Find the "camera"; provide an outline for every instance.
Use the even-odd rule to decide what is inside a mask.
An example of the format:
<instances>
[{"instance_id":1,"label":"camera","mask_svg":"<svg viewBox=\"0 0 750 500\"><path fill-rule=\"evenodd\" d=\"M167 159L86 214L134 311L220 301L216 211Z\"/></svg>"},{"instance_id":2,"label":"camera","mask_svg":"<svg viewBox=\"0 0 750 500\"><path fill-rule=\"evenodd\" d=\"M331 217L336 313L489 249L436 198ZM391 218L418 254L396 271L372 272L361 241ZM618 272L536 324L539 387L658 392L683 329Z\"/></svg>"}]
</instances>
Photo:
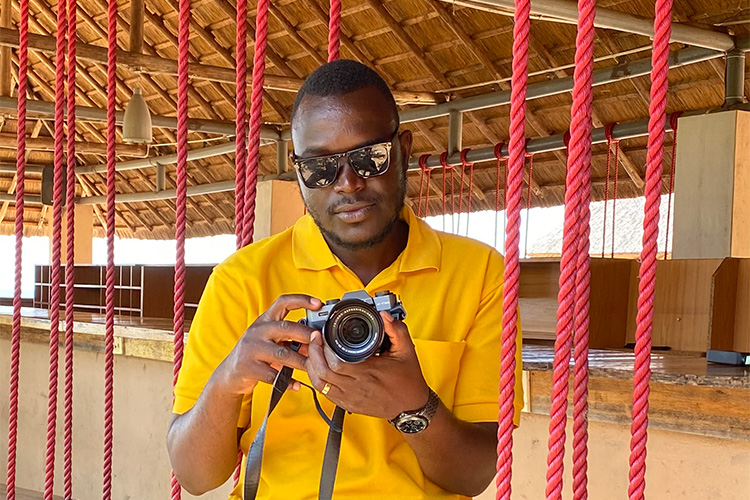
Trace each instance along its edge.
<instances>
[{"instance_id":1,"label":"camera","mask_svg":"<svg viewBox=\"0 0 750 500\"><path fill-rule=\"evenodd\" d=\"M384 330L384 324L379 312L388 311L395 319L403 320L407 314L396 295L388 291L377 292L374 296L370 296L364 289L343 294L341 299L328 300L319 311L307 311L306 318L303 322L310 327L321 330L326 343L339 359L348 363L358 363L364 361L377 354L381 354L390 348L390 341Z\"/></svg>"}]
</instances>

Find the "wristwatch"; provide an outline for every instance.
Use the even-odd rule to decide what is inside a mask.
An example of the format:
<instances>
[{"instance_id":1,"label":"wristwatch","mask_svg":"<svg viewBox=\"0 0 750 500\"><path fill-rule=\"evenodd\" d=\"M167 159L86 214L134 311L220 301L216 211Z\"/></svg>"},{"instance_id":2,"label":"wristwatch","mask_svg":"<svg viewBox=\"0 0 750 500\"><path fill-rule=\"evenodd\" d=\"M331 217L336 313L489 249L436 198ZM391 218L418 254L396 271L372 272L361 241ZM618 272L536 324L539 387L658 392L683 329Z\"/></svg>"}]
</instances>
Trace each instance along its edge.
<instances>
[{"instance_id":1,"label":"wristwatch","mask_svg":"<svg viewBox=\"0 0 750 500\"><path fill-rule=\"evenodd\" d=\"M427 403L421 408L414 410L403 412L393 419L389 421L396 429L403 433L410 434L415 434L424 431L428 426L431 420L435 414L439 403L439 398L433 390L429 388L429 395Z\"/></svg>"}]
</instances>

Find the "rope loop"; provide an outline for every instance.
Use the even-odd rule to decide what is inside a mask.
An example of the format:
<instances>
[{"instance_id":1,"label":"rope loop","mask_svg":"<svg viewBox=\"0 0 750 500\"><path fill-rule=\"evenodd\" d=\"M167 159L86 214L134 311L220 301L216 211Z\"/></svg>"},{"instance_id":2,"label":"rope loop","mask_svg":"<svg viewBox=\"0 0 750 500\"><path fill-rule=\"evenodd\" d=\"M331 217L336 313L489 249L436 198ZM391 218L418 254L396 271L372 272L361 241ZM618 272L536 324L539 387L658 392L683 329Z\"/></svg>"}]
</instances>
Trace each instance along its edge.
<instances>
[{"instance_id":1,"label":"rope loop","mask_svg":"<svg viewBox=\"0 0 750 500\"><path fill-rule=\"evenodd\" d=\"M669 121L672 131L676 133L678 125L678 119L683 113L683 111L677 111L669 115Z\"/></svg>"},{"instance_id":2,"label":"rope loop","mask_svg":"<svg viewBox=\"0 0 750 500\"><path fill-rule=\"evenodd\" d=\"M502 160L506 158L502 155L502 150L505 146L505 142L498 142L494 147L494 156L495 156L497 160Z\"/></svg>"},{"instance_id":3,"label":"rope loop","mask_svg":"<svg viewBox=\"0 0 750 500\"><path fill-rule=\"evenodd\" d=\"M462 166L467 167L473 166L473 163L467 160L467 156L470 150L470 148L464 148L460 153L460 160L462 164Z\"/></svg>"},{"instance_id":4,"label":"rope loop","mask_svg":"<svg viewBox=\"0 0 750 500\"><path fill-rule=\"evenodd\" d=\"M619 124L616 122L611 122L605 126L604 131L605 137L610 144L615 140L613 137L613 131L614 127Z\"/></svg>"}]
</instances>

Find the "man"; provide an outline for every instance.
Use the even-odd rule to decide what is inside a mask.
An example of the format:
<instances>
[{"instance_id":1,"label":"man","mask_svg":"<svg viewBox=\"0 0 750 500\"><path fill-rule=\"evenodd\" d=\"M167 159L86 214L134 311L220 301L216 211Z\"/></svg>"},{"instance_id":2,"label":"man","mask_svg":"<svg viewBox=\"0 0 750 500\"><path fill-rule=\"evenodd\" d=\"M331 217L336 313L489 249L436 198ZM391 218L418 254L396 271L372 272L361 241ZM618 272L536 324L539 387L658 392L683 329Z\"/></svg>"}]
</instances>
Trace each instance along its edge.
<instances>
[{"instance_id":1,"label":"man","mask_svg":"<svg viewBox=\"0 0 750 500\"><path fill-rule=\"evenodd\" d=\"M330 415L335 404L347 410L334 493L334 499L456 499L481 494L495 475L503 259L494 249L473 240L434 231L404 205L412 133L399 130L398 109L386 84L373 70L353 61L342 60L321 66L301 87L292 112L293 160L307 212L291 229L240 250L215 269L205 291L191 329L176 395L168 443L173 468L185 490L198 495L225 483L235 467L238 447L245 454L267 411L272 382L281 364L294 368L295 380L268 422L258 499L316 499L328 427L317 413L309 391L299 390L301 381L321 392L323 409ZM296 322L309 310L319 310L325 301L362 288L371 295L387 289L399 296L407 313L405 323L381 313L391 345L387 352L356 364L341 362L324 343L320 332ZM414 435L397 430L398 417L416 413L425 417L429 425ZM522 401L519 376L516 392L516 424ZM289 339L303 344L299 354L288 347ZM240 499L240 486L230 497Z\"/></svg>"}]
</instances>

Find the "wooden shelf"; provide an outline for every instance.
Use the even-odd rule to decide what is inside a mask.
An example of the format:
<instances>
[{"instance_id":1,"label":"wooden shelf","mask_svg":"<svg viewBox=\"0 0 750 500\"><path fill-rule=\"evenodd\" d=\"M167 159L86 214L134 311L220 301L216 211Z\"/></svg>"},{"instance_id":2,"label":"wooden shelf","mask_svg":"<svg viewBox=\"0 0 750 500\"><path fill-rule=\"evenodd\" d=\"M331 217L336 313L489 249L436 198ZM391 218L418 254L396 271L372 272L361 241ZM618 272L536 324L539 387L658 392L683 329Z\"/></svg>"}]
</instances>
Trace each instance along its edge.
<instances>
[{"instance_id":1,"label":"wooden shelf","mask_svg":"<svg viewBox=\"0 0 750 500\"><path fill-rule=\"evenodd\" d=\"M142 317L171 318L173 314L173 296L174 268L169 266L124 265L115 267L115 312L120 315ZM75 309L82 311L96 310L101 312L105 311L106 293L106 270L104 266L83 265L75 267ZM186 318L192 319L213 266L186 266ZM39 308L48 308L50 299L50 266L35 266L35 290L33 306ZM67 286L61 282L61 290ZM64 276L64 265L60 276ZM64 303L64 291L61 298Z\"/></svg>"}]
</instances>

